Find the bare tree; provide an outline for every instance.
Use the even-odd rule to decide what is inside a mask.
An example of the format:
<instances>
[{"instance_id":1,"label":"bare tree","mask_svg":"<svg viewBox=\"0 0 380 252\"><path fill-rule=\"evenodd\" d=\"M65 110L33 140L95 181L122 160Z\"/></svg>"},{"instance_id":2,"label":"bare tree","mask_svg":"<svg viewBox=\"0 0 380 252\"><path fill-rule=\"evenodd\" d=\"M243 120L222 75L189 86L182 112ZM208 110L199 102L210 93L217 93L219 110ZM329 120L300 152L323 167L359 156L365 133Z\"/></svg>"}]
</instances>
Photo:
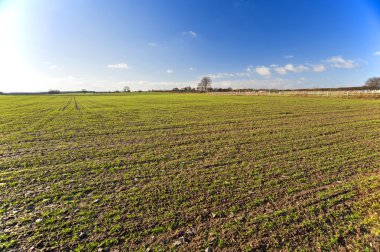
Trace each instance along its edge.
<instances>
[{"instance_id":1,"label":"bare tree","mask_svg":"<svg viewBox=\"0 0 380 252\"><path fill-rule=\"evenodd\" d=\"M129 86L125 86L123 89L123 92L130 92L130 87Z\"/></svg>"},{"instance_id":2,"label":"bare tree","mask_svg":"<svg viewBox=\"0 0 380 252\"><path fill-rule=\"evenodd\" d=\"M205 78L204 76L198 85L197 90L202 92L206 92L212 89L211 85L212 81L211 78L206 76Z\"/></svg>"},{"instance_id":3,"label":"bare tree","mask_svg":"<svg viewBox=\"0 0 380 252\"><path fill-rule=\"evenodd\" d=\"M380 77L371 77L373 78L369 78L366 82L364 86L364 87L373 88L380 88Z\"/></svg>"}]
</instances>

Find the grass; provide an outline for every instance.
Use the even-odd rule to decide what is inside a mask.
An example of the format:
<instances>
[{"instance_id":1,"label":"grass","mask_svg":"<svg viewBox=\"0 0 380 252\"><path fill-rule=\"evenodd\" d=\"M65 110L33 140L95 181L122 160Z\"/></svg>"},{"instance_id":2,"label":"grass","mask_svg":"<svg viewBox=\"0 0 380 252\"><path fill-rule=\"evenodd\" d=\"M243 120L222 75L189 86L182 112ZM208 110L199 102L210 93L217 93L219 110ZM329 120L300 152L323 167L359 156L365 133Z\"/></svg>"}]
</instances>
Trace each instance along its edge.
<instances>
[{"instance_id":1,"label":"grass","mask_svg":"<svg viewBox=\"0 0 380 252\"><path fill-rule=\"evenodd\" d=\"M31 249L90 251L97 250L144 251L149 248L153 251L200 251L210 246L217 250L240 250L244 251L275 250L339 250L379 251L380 223L380 100L303 97L210 96L203 94L140 94L121 95L86 95L0 96L0 251L22 251Z\"/></svg>"}]
</instances>

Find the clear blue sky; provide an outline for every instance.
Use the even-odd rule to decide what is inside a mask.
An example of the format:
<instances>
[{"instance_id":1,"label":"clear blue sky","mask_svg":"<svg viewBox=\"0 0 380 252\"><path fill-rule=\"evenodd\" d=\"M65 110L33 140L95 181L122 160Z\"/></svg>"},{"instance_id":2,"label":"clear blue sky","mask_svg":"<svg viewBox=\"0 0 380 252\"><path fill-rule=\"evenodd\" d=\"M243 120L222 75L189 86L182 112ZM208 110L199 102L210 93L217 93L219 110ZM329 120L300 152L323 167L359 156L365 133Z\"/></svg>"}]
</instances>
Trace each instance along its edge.
<instances>
[{"instance_id":1,"label":"clear blue sky","mask_svg":"<svg viewBox=\"0 0 380 252\"><path fill-rule=\"evenodd\" d=\"M201 77L207 75L213 79L213 85L221 87L282 88L355 86L361 85L368 77L380 76L380 0L230 0L71 0L0 0L0 91L44 91L49 89L72 90L84 89L95 90L121 90L126 84L134 90L165 89L190 85L195 86Z\"/></svg>"}]
</instances>

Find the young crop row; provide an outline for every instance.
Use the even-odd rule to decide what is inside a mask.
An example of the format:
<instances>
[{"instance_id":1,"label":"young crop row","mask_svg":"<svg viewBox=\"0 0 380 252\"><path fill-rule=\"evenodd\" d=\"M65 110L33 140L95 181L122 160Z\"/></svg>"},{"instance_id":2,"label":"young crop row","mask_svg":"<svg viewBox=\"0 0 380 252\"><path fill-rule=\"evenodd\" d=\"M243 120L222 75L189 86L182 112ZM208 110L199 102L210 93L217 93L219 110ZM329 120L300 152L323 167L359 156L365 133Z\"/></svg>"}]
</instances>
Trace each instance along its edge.
<instances>
[{"instance_id":1,"label":"young crop row","mask_svg":"<svg viewBox=\"0 0 380 252\"><path fill-rule=\"evenodd\" d=\"M380 102L375 100L356 100L290 97L210 96L200 94L130 94L126 95L36 96L0 96L0 191L0 250L27 250L33 247L39 249L85 251L115 249L136 251L201 250L211 247L217 250L299 250L313 248L317 250L375 250L379 248L380 144Z\"/></svg>"}]
</instances>

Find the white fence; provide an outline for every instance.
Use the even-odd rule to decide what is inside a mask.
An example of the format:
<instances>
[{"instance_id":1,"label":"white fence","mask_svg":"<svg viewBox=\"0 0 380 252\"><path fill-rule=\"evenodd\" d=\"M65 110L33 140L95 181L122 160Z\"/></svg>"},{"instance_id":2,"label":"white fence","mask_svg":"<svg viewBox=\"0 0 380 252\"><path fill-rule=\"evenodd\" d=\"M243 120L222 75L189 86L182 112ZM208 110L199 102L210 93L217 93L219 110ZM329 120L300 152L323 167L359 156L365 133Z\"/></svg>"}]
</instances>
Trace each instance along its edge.
<instances>
[{"instance_id":1,"label":"white fence","mask_svg":"<svg viewBox=\"0 0 380 252\"><path fill-rule=\"evenodd\" d=\"M307 96L328 97L369 97L380 98L380 90L361 90L339 91L250 91L248 92L244 91L240 91L236 91L226 92L210 92L207 94L214 95L236 95L259 96Z\"/></svg>"}]
</instances>

